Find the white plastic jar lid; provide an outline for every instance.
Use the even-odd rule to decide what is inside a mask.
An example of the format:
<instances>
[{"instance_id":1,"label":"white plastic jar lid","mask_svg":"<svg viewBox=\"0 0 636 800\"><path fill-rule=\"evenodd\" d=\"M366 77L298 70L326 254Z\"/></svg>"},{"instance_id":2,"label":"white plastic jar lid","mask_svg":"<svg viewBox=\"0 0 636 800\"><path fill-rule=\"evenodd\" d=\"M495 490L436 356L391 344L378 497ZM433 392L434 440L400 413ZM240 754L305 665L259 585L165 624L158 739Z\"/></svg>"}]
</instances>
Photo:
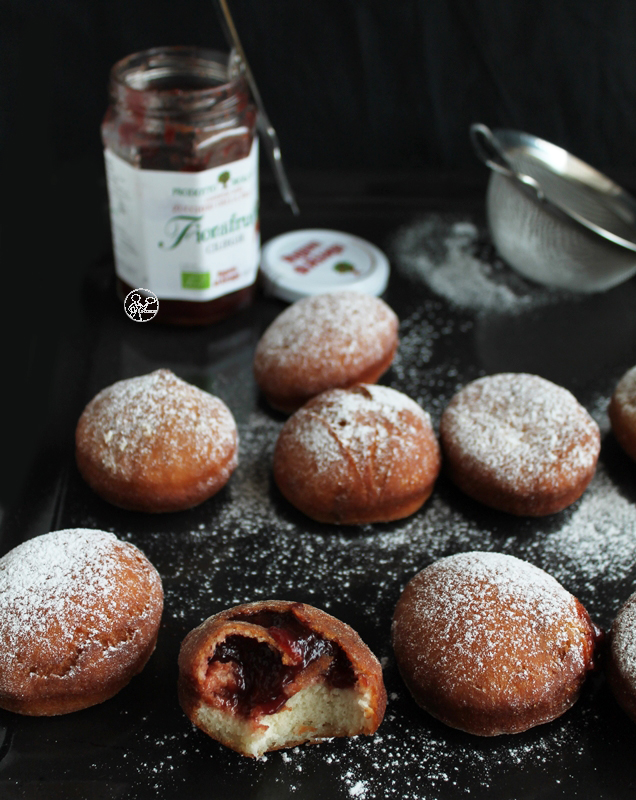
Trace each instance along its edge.
<instances>
[{"instance_id":1,"label":"white plastic jar lid","mask_svg":"<svg viewBox=\"0 0 636 800\"><path fill-rule=\"evenodd\" d=\"M293 302L303 297L346 289L358 291L376 296L382 294L388 283L390 268L388 258L379 248L367 241L351 234L325 229L306 229L286 233L272 239L262 248L261 271L264 291L289 302Z\"/></svg>"}]
</instances>

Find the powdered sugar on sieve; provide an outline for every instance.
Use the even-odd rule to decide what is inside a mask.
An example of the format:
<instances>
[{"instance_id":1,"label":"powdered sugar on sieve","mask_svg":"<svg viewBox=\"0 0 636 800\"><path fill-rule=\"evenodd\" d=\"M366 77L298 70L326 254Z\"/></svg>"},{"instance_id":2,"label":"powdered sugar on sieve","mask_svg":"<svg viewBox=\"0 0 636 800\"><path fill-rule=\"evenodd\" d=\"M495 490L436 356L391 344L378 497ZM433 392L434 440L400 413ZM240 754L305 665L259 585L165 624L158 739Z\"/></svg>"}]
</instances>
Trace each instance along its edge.
<instances>
[{"instance_id":1,"label":"powdered sugar on sieve","mask_svg":"<svg viewBox=\"0 0 636 800\"><path fill-rule=\"evenodd\" d=\"M480 311L510 311L553 303L565 294L532 284L506 266L500 259L494 258L484 230L479 228L470 219L431 214L402 227L396 234L387 249L395 269L409 279L424 282L436 294L444 297L456 307ZM483 258L479 253L487 249Z\"/></svg>"}]
</instances>

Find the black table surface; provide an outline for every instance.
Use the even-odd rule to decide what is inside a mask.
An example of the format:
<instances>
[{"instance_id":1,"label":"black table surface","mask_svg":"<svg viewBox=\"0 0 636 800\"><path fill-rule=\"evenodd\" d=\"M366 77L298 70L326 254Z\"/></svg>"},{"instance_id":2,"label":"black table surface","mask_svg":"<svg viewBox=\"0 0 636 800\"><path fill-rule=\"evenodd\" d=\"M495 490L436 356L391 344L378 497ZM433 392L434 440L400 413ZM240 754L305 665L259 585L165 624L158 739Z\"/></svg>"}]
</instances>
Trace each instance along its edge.
<instances>
[{"instance_id":1,"label":"black table surface","mask_svg":"<svg viewBox=\"0 0 636 800\"><path fill-rule=\"evenodd\" d=\"M560 719L519 735L481 739L445 727L417 707L400 680L390 645L390 618L403 586L418 571L443 555L466 550L493 550L516 555L546 569L581 600L597 623L607 630L620 606L636 587L636 468L615 443L607 418L607 402L620 376L636 362L636 280L603 294L579 295L535 286L516 275L496 257L484 222L483 184L443 180L420 184L411 176L320 176L297 178L301 216L293 218L268 182L262 192L262 240L289 229L324 227L348 231L372 241L388 253L393 273L384 297L400 316L401 349L382 382L406 393L430 412L434 425L455 390L483 374L511 371L536 373L570 389L601 425L602 448L598 471L583 498L562 513L539 519L517 518L487 509L461 495L442 475L429 502L411 518L390 524L347 528L317 524L288 506L271 479L271 453L284 417L267 408L254 383L250 362L260 334L286 304L260 294L252 308L214 327L186 329L128 320L115 294L112 263L108 257L87 267L78 309L48 370L48 408L32 464L0 530L0 553L33 536L55 529L78 527L107 529L142 548L163 576L166 604L157 649L142 674L111 701L75 714L36 719L0 711L0 798L236 798L271 800L330 798L627 798L635 795L636 773L632 756L636 727L614 702L601 670L589 679L578 703ZM270 754L256 762L227 750L193 727L179 708L176 691L178 649L185 634L208 616L236 603L275 597L312 603L353 625L382 661L389 700L385 719L376 736L339 739ZM86 488L74 464L73 433L80 411L96 392L117 380L146 373L167 366L179 376L221 397L235 414L240 436L240 465L227 487L200 507L177 514L145 515L112 508Z\"/></svg>"}]
</instances>

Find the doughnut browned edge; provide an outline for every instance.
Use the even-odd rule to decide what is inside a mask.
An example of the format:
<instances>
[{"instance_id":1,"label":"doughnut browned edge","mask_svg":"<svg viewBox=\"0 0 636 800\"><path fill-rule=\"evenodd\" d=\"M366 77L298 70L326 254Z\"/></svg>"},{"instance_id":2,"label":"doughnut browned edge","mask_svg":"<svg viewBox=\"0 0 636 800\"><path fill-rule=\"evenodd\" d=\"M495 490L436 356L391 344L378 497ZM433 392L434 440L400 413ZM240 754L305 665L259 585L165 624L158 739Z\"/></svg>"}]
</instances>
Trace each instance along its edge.
<instances>
[{"instance_id":1,"label":"doughnut browned edge","mask_svg":"<svg viewBox=\"0 0 636 800\"><path fill-rule=\"evenodd\" d=\"M344 291L302 298L282 312L263 334L256 348L253 366L256 382L271 407L284 413L292 413L313 397L331 388L347 388L356 384L374 384L390 368L397 350L399 321L394 311L380 298L349 291ZM331 317L322 321L310 312L317 303L329 300L334 303L350 295L368 304L375 312L356 344L354 363L347 363L348 354L339 351L337 343L340 330L347 320L339 318L336 305ZM307 310L311 329L310 337L299 328L294 344L298 350L292 354L285 348L283 361L277 352L268 352L270 338L279 327L300 310ZM381 319L384 323L382 327L378 326Z\"/></svg>"},{"instance_id":2,"label":"doughnut browned edge","mask_svg":"<svg viewBox=\"0 0 636 800\"><path fill-rule=\"evenodd\" d=\"M618 703L631 719L636 723L636 593L634 592L620 608L610 630L605 667L608 683Z\"/></svg>"},{"instance_id":3,"label":"doughnut browned edge","mask_svg":"<svg viewBox=\"0 0 636 800\"><path fill-rule=\"evenodd\" d=\"M181 380L168 369L160 369L148 375L117 382L98 393L88 404L79 419L76 430L76 462L81 475L91 488L106 501L124 509L150 513L173 512L192 508L210 498L225 486L238 463L238 433L231 412L221 400ZM155 378L162 390L172 394L172 408L176 413L159 417L156 429L151 435L131 443L123 450L118 450L116 440L106 441L101 420L113 402L113 396L124 384ZM196 408L199 418L211 426L207 434L197 436L185 414L178 414L186 408L186 402L189 409ZM118 423L124 424L126 412L133 413L135 409L129 408L114 416L113 430L125 437L126 432ZM225 432L223 437L214 435L214 427Z\"/></svg>"},{"instance_id":4,"label":"doughnut browned edge","mask_svg":"<svg viewBox=\"0 0 636 800\"><path fill-rule=\"evenodd\" d=\"M156 646L163 608L163 592L161 580L155 568L139 549L112 536L111 553L119 567L112 575L112 584L90 610L90 620L76 613L71 621L59 620L49 608L35 609L49 624L48 637L35 637L28 627L24 627L22 643L10 655L12 666L0 674L0 708L27 716L55 716L82 710L110 699L126 686L146 665ZM6 613L0 621L0 651L6 641L6 627L11 621ZM86 630L96 619L99 630L87 637ZM59 634L67 626L71 627L73 635L69 637ZM86 594L79 580L76 592Z\"/></svg>"},{"instance_id":5,"label":"doughnut browned edge","mask_svg":"<svg viewBox=\"0 0 636 800\"><path fill-rule=\"evenodd\" d=\"M275 481L281 492L292 505L314 520L330 524L357 525L390 522L414 514L431 495L441 467L440 448L428 415L413 401L388 387L361 385L347 389L333 389L313 398L287 420L280 432L274 451L273 468ZM342 451L339 466L321 464L320 454L303 444L302 433L312 426L327 432ZM378 434L366 460L355 454L343 436L343 432L362 424L369 431L376 425ZM339 402L356 395L373 402L378 397L377 408L363 406L353 413L344 406L338 420L330 419L327 413L338 409ZM400 395L408 404L391 410L395 412L391 419L381 410L382 396ZM388 431L390 436L382 449L379 436Z\"/></svg>"},{"instance_id":6,"label":"doughnut browned edge","mask_svg":"<svg viewBox=\"0 0 636 800\"><path fill-rule=\"evenodd\" d=\"M482 601L488 596L488 586L484 583L474 594L464 586L460 601L465 610L500 625L501 646L478 651L486 663L478 670L473 670L472 653L462 661L461 647L474 648L479 620L472 618L470 626L461 627L444 606L439 616L427 615L419 593L426 591L430 573L451 559L484 554L463 553L441 559L415 575L407 585L395 608L392 629L392 642L401 677L416 703L441 722L470 734L488 737L521 732L556 719L572 707L578 698L587 674L598 667L598 654L605 635L591 620L583 605L571 594L571 613L563 614L562 625L528 617L526 631L550 644L548 652L539 651L524 664L515 665L515 641L505 623L506 614L520 615L513 600L497 614L491 603ZM429 642L431 635L442 642L441 646L456 665L452 670L440 670L435 667L444 654ZM501 675L506 677L505 693L492 689L490 682ZM569 649L579 649L580 659L572 658ZM457 680L454 670L463 670L463 677Z\"/></svg>"},{"instance_id":7,"label":"doughnut browned edge","mask_svg":"<svg viewBox=\"0 0 636 800\"><path fill-rule=\"evenodd\" d=\"M316 607L299 602L267 600L243 604L225 610L209 618L187 635L182 644L179 656L178 696L182 708L191 721L213 739L246 756L259 757L268 751L296 746L305 743L318 743L326 738L375 733L384 716L387 699L380 663L358 634L350 626ZM288 739L267 740L268 715L253 715L244 720L230 711L221 712L215 708L214 687L206 686L208 665L218 644L233 634L267 640L271 648L276 646L262 629L246 621L244 617L264 611L290 613L303 625L319 636L332 641L340 647L349 661L355 675L354 702L357 713L363 712L364 722L344 732L340 727L325 731L312 730L311 722L302 718L296 722ZM288 719L299 712L291 707L297 691L309 688L321 681L321 677L301 674L299 684L279 712L268 716ZM210 709L217 714L217 722L213 724L206 723L205 712ZM224 718L228 718L228 729L224 730Z\"/></svg>"},{"instance_id":8,"label":"doughnut browned edge","mask_svg":"<svg viewBox=\"0 0 636 800\"><path fill-rule=\"evenodd\" d=\"M617 440L623 449L632 459L636 461L636 367L633 367L624 374L617 385L609 403L608 414L613 432Z\"/></svg>"}]
</instances>

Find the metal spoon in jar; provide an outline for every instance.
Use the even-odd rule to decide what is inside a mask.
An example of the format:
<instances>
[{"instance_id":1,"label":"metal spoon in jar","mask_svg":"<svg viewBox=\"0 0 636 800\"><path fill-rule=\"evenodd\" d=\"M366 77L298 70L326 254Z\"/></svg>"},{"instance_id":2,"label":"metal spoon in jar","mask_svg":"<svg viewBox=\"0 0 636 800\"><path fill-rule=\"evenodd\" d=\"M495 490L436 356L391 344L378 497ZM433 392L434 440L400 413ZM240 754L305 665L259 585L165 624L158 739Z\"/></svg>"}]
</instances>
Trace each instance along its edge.
<instances>
[{"instance_id":1,"label":"metal spoon in jar","mask_svg":"<svg viewBox=\"0 0 636 800\"><path fill-rule=\"evenodd\" d=\"M218 0L221 11L221 19L226 37L237 53L242 63L243 70L258 110L258 128L263 138L266 151L273 169L276 180L283 199L291 208L295 215L299 215L299 209L292 189L284 169L278 136L267 115L257 86L243 49L226 0Z\"/></svg>"}]
</instances>

